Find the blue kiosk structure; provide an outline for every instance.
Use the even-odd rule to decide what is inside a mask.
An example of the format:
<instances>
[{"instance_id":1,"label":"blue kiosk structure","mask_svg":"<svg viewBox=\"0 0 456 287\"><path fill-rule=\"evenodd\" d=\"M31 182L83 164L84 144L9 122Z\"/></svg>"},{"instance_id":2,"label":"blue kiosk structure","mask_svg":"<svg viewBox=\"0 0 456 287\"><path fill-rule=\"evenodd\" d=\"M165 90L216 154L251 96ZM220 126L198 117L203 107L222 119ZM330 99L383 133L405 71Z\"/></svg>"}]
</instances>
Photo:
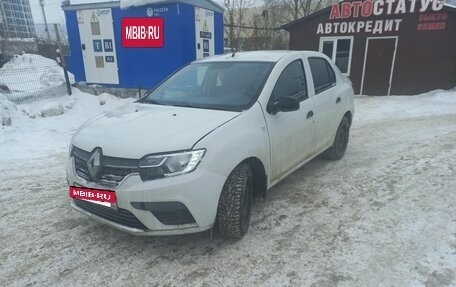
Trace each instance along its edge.
<instances>
[{"instance_id":1,"label":"blue kiosk structure","mask_svg":"<svg viewBox=\"0 0 456 287\"><path fill-rule=\"evenodd\" d=\"M152 88L176 70L194 60L200 58L223 53L223 7L215 1L207 0L201 0L191 1L187 0L171 1L143 0L139 6L121 7L121 1L86 4L66 5L62 6L65 15L70 48L70 55L65 58L69 72L74 74L76 81L116 88L138 88L147 89Z\"/></svg>"}]
</instances>

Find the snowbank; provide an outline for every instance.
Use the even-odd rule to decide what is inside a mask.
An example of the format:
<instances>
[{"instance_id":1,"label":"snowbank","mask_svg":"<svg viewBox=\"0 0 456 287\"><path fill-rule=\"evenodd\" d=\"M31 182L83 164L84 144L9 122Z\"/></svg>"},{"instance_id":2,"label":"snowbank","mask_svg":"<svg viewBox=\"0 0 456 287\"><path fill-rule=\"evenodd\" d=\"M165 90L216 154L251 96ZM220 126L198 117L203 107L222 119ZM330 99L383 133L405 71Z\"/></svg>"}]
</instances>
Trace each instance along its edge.
<instances>
[{"instance_id":1,"label":"snowbank","mask_svg":"<svg viewBox=\"0 0 456 287\"><path fill-rule=\"evenodd\" d=\"M65 112L64 111L62 104L58 102L50 102L48 103L42 107L41 113L42 117L49 117L61 115Z\"/></svg>"},{"instance_id":2,"label":"snowbank","mask_svg":"<svg viewBox=\"0 0 456 287\"><path fill-rule=\"evenodd\" d=\"M39 101L28 104L15 104L8 100L0 94L0 162L11 159L30 159L48 156L60 152L67 150L71 137L74 133L86 120L116 107L132 102L135 99L121 99L108 94L104 94L96 96L81 92L79 89L73 89L73 95ZM1 123L8 120L9 124L3 124Z\"/></svg>"},{"instance_id":3,"label":"snowbank","mask_svg":"<svg viewBox=\"0 0 456 287\"><path fill-rule=\"evenodd\" d=\"M414 117L418 118L425 117L434 117L454 113L456 104L456 88L451 90L437 90L425 93L419 95L409 96L356 96L357 103L362 105L365 109L358 109L355 106L355 116L354 125L358 126L376 121L390 118L399 119Z\"/></svg>"},{"instance_id":4,"label":"snowbank","mask_svg":"<svg viewBox=\"0 0 456 287\"><path fill-rule=\"evenodd\" d=\"M55 61L38 55L30 54L22 54L14 57L0 69L0 83L2 87L0 91L4 95L11 101L17 103L23 103L52 97L56 97L66 93L66 85L63 70ZM74 76L69 72L70 83L74 83Z\"/></svg>"},{"instance_id":5,"label":"snowbank","mask_svg":"<svg viewBox=\"0 0 456 287\"><path fill-rule=\"evenodd\" d=\"M12 118L18 114L16 105L8 100L4 95L0 94L0 128L3 126L10 126L12 123Z\"/></svg>"}]
</instances>

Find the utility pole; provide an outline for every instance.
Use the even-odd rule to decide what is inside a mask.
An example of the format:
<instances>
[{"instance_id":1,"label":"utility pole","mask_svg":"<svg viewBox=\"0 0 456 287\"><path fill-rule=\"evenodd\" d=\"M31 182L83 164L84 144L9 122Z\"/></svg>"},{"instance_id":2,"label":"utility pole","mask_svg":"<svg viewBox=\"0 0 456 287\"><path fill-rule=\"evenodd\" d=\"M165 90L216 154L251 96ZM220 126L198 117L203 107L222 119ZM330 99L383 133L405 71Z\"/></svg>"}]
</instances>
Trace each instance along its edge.
<instances>
[{"instance_id":1,"label":"utility pole","mask_svg":"<svg viewBox=\"0 0 456 287\"><path fill-rule=\"evenodd\" d=\"M44 7L44 0L40 0L40 4L42 11L44 21L45 25L45 31L47 35L48 40L50 43L50 34L49 32L48 25L45 12Z\"/></svg>"},{"instance_id":2,"label":"utility pole","mask_svg":"<svg viewBox=\"0 0 456 287\"><path fill-rule=\"evenodd\" d=\"M70 84L68 72L66 65L62 48L61 40L59 31L58 26L57 24L54 24L54 30L55 30L58 47L57 52L57 60L61 65L63 69L65 79L67 88L67 91L68 95L72 95L71 82Z\"/></svg>"}]
</instances>

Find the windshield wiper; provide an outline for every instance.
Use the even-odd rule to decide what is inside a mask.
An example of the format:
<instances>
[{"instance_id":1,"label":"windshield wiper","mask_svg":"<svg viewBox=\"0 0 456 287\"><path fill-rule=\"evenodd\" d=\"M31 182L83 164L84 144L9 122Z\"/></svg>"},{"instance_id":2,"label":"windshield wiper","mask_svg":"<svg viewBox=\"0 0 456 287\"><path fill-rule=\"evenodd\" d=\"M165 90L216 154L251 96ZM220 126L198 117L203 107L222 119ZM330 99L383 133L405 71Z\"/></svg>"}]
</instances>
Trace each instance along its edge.
<instances>
[{"instance_id":1,"label":"windshield wiper","mask_svg":"<svg viewBox=\"0 0 456 287\"><path fill-rule=\"evenodd\" d=\"M227 111L239 111L242 109L239 107L228 105L213 105L209 107L212 109Z\"/></svg>"},{"instance_id":2,"label":"windshield wiper","mask_svg":"<svg viewBox=\"0 0 456 287\"><path fill-rule=\"evenodd\" d=\"M149 99L145 98L140 100L137 102L142 103L150 104L161 105L165 105L165 104L152 99Z\"/></svg>"},{"instance_id":3,"label":"windshield wiper","mask_svg":"<svg viewBox=\"0 0 456 287\"><path fill-rule=\"evenodd\" d=\"M143 99L142 101L138 101L138 102L143 103L161 105L169 106L184 107L192 108L209 109L217 110L230 111L240 111L242 110L238 107L229 105L223 105L198 103L182 102L178 103L168 102L159 102L155 100L151 99Z\"/></svg>"},{"instance_id":4,"label":"windshield wiper","mask_svg":"<svg viewBox=\"0 0 456 287\"><path fill-rule=\"evenodd\" d=\"M174 105L172 106L187 107L193 108L210 109L216 110L233 111L237 111L239 110L237 107L229 105L212 104L194 103L176 103L171 105Z\"/></svg>"}]
</instances>

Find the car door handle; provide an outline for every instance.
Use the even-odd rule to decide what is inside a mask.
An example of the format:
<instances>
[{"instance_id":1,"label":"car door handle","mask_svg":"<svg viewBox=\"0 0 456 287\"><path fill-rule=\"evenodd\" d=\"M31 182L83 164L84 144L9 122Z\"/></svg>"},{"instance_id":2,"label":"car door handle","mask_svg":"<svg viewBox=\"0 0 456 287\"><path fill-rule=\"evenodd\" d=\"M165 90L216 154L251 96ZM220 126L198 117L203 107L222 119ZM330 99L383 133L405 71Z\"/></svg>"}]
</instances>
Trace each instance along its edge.
<instances>
[{"instance_id":1,"label":"car door handle","mask_svg":"<svg viewBox=\"0 0 456 287\"><path fill-rule=\"evenodd\" d=\"M341 102L341 98L339 97L337 97L336 101L336 105L337 104Z\"/></svg>"},{"instance_id":2,"label":"car door handle","mask_svg":"<svg viewBox=\"0 0 456 287\"><path fill-rule=\"evenodd\" d=\"M306 118L308 119L312 117L313 117L314 114L313 111L309 111L307 114L307 117Z\"/></svg>"}]
</instances>

